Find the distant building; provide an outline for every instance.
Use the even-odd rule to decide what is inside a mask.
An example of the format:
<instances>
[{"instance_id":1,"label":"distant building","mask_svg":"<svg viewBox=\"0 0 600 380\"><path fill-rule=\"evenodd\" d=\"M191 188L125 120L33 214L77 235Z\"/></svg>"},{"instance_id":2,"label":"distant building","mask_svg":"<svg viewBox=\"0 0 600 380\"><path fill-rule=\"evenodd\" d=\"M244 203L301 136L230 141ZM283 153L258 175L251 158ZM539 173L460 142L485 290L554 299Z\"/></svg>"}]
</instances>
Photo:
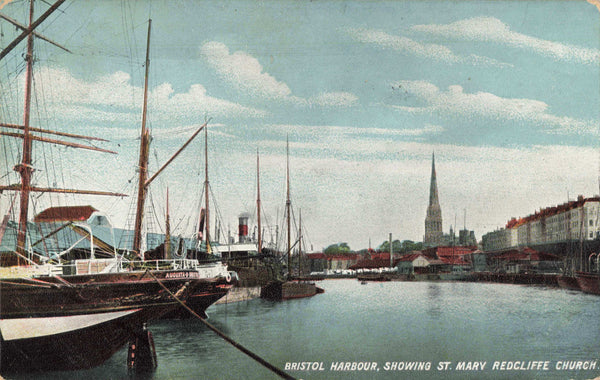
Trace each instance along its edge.
<instances>
[{"instance_id":1,"label":"distant building","mask_svg":"<svg viewBox=\"0 0 600 380\"><path fill-rule=\"evenodd\" d=\"M359 261L360 257L357 253L351 253L335 255L327 255L323 253L311 253L306 255L309 262L309 267L311 272L319 272L341 270L346 270Z\"/></svg>"},{"instance_id":2,"label":"distant building","mask_svg":"<svg viewBox=\"0 0 600 380\"><path fill-rule=\"evenodd\" d=\"M420 253L413 253L402 256L396 263L398 273L401 274L411 275L416 273L420 274L428 272L428 268L430 265L430 259Z\"/></svg>"},{"instance_id":3,"label":"distant building","mask_svg":"<svg viewBox=\"0 0 600 380\"><path fill-rule=\"evenodd\" d=\"M482 238L483 251L500 251L518 247L549 246L570 243L582 243L597 240L600 235L600 197L586 198L579 196L577 200L568 202L561 205L542 209L531 215L521 218L513 218L509 220L504 228L484 234Z\"/></svg>"},{"instance_id":4,"label":"distant building","mask_svg":"<svg viewBox=\"0 0 600 380\"><path fill-rule=\"evenodd\" d=\"M425 222L425 234L423 243L428 246L433 246L441 244L443 239L442 224L442 215L439 200L435 167L435 157L433 153L432 158L432 165L429 200Z\"/></svg>"}]
</instances>

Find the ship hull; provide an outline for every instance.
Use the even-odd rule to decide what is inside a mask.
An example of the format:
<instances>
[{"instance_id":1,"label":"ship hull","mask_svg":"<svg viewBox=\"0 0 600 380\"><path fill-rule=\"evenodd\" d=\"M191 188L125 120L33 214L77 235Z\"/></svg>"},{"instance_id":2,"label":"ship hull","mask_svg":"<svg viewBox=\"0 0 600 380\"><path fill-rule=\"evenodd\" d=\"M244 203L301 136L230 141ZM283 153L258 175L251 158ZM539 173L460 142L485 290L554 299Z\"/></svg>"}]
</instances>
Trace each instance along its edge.
<instances>
[{"instance_id":1,"label":"ship hull","mask_svg":"<svg viewBox=\"0 0 600 380\"><path fill-rule=\"evenodd\" d=\"M557 277L557 282L560 288L571 290L581 290L581 288L578 283L577 278L573 276L569 276L563 275Z\"/></svg>"},{"instance_id":2,"label":"ship hull","mask_svg":"<svg viewBox=\"0 0 600 380\"><path fill-rule=\"evenodd\" d=\"M180 306L171 293L184 300L204 282L192 271L163 271L150 274L146 272L129 272L89 275L36 277L31 279L3 279L0 283L0 332L1 354L0 369L1 373L59 370L70 370L91 368L101 364L117 351L147 323ZM160 284L154 277L159 277Z\"/></svg>"},{"instance_id":3,"label":"ship hull","mask_svg":"<svg viewBox=\"0 0 600 380\"><path fill-rule=\"evenodd\" d=\"M223 279L211 282L208 282L197 288L195 292L188 297L185 302L186 305L202 318L207 318L206 309L220 299L225 296L234 285ZM192 313L181 305L163 315L161 319L186 319L192 317Z\"/></svg>"},{"instance_id":4,"label":"ship hull","mask_svg":"<svg viewBox=\"0 0 600 380\"><path fill-rule=\"evenodd\" d=\"M587 272L577 272L576 275L577 282L583 292L598 295L600 295L600 274L591 273Z\"/></svg>"},{"instance_id":5,"label":"ship hull","mask_svg":"<svg viewBox=\"0 0 600 380\"><path fill-rule=\"evenodd\" d=\"M261 298L271 300L277 300L275 301L311 297L324 291L311 282L284 281L275 281L266 285L261 288Z\"/></svg>"}]
</instances>

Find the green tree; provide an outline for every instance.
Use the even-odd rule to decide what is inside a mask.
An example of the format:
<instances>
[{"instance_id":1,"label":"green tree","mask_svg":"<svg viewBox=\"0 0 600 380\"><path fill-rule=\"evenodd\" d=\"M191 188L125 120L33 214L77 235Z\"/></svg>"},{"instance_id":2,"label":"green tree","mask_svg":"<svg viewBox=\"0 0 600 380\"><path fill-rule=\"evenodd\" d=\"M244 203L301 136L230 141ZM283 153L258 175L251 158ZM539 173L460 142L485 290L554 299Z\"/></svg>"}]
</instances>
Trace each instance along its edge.
<instances>
[{"instance_id":1,"label":"green tree","mask_svg":"<svg viewBox=\"0 0 600 380\"><path fill-rule=\"evenodd\" d=\"M348 253L352 252L349 246L346 242L341 243L333 244L324 249L324 253L327 255L335 255Z\"/></svg>"},{"instance_id":2,"label":"green tree","mask_svg":"<svg viewBox=\"0 0 600 380\"><path fill-rule=\"evenodd\" d=\"M416 243L410 240L398 241L400 240L394 240L392 243L393 253L406 253L411 251L422 250L424 245L420 242ZM389 252L389 241L385 241L377 248L383 252Z\"/></svg>"},{"instance_id":3,"label":"green tree","mask_svg":"<svg viewBox=\"0 0 600 380\"><path fill-rule=\"evenodd\" d=\"M402 243L398 240L394 240L393 242L392 240L392 248L394 253L398 253L401 252L402 247ZM389 252L389 241L384 241L379 247L378 249L383 252Z\"/></svg>"}]
</instances>

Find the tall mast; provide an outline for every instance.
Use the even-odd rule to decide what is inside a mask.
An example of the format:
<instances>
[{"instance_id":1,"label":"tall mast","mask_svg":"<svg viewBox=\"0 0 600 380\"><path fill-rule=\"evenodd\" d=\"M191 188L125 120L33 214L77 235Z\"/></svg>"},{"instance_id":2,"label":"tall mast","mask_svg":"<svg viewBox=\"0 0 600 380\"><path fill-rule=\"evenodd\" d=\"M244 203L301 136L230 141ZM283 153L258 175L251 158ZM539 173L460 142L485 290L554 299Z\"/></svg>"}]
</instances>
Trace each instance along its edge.
<instances>
[{"instance_id":1,"label":"tall mast","mask_svg":"<svg viewBox=\"0 0 600 380\"><path fill-rule=\"evenodd\" d=\"M169 259L171 258L170 253L170 243L171 237L170 230L170 226L169 203L169 191L167 187L166 198L166 209L165 224L166 222L165 231L164 253L163 258L165 259Z\"/></svg>"},{"instance_id":2,"label":"tall mast","mask_svg":"<svg viewBox=\"0 0 600 380\"><path fill-rule=\"evenodd\" d=\"M17 252L22 254L26 251L25 246L27 230L27 223L31 177L33 170L31 163L31 137L29 128L30 118L31 91L33 71L33 35L30 33L27 37L27 53L25 58L27 65L26 72L25 95L24 120L23 137L23 150L21 163L14 168L21 176L20 208L19 223L19 227L17 239ZM34 11L33 1L30 2L29 22L30 28L32 27ZM20 258L17 258L17 265L20 265Z\"/></svg>"},{"instance_id":3,"label":"tall mast","mask_svg":"<svg viewBox=\"0 0 600 380\"><path fill-rule=\"evenodd\" d=\"M298 275L301 276L302 274L302 224L301 213L301 209L299 209L299 229L298 250Z\"/></svg>"},{"instance_id":4,"label":"tall mast","mask_svg":"<svg viewBox=\"0 0 600 380\"><path fill-rule=\"evenodd\" d=\"M286 200L287 224L287 250L288 258L287 256L288 276L289 280L291 276L291 241L291 207L290 192L289 169L289 137L286 140L286 155L287 159L286 164L287 162L286 169L286 187L287 191Z\"/></svg>"},{"instance_id":5,"label":"tall mast","mask_svg":"<svg viewBox=\"0 0 600 380\"><path fill-rule=\"evenodd\" d=\"M204 185L205 189L205 225L206 237L205 235L206 243L206 248L209 254L211 250L210 246L209 225L210 218L209 211L209 191L208 168L208 157L207 134L207 127L205 127L205 181Z\"/></svg>"},{"instance_id":6,"label":"tall mast","mask_svg":"<svg viewBox=\"0 0 600 380\"><path fill-rule=\"evenodd\" d=\"M262 250L262 237L261 216L261 210L260 187L260 174L259 153L257 147L257 214L258 236L258 254L261 254Z\"/></svg>"},{"instance_id":7,"label":"tall mast","mask_svg":"<svg viewBox=\"0 0 600 380\"><path fill-rule=\"evenodd\" d=\"M141 133L140 138L139 171L138 194L134 232L133 251L144 258L140 249L141 245L142 225L145 201L147 190L146 184L148 164L150 137L149 131L146 126L147 105L148 93L148 81L150 60L149 59L150 38L151 28L151 19L149 19L148 25L146 54L145 67L145 73L144 94Z\"/></svg>"}]
</instances>

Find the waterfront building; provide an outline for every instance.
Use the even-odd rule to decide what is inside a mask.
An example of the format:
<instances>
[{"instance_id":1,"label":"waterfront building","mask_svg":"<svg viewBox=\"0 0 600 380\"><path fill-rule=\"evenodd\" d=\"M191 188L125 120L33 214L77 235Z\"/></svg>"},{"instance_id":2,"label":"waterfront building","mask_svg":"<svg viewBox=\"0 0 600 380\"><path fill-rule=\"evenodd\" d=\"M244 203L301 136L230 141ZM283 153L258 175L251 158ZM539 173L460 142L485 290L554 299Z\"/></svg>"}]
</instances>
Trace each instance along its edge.
<instances>
[{"instance_id":1,"label":"waterfront building","mask_svg":"<svg viewBox=\"0 0 600 380\"><path fill-rule=\"evenodd\" d=\"M442 224L442 215L439 201L435 165L435 155L432 153L432 164L429 199L429 204L427 210L425 222L425 235L423 241L424 244L428 246L433 246L441 244L443 239Z\"/></svg>"},{"instance_id":2,"label":"waterfront building","mask_svg":"<svg viewBox=\"0 0 600 380\"><path fill-rule=\"evenodd\" d=\"M405 255L396 261L397 273L402 274L411 275L416 273L420 274L429 272L427 268L430 266L430 259L421 253L414 253L412 254Z\"/></svg>"},{"instance_id":3,"label":"waterfront building","mask_svg":"<svg viewBox=\"0 0 600 380\"><path fill-rule=\"evenodd\" d=\"M310 271L313 272L320 272L342 270L347 270L359 261L360 257L357 253L351 253L332 255L327 255L324 253L311 253L306 255L307 260L308 259Z\"/></svg>"},{"instance_id":4,"label":"waterfront building","mask_svg":"<svg viewBox=\"0 0 600 380\"><path fill-rule=\"evenodd\" d=\"M552 250L553 246L560 246L564 252L566 246L579 244L589 246L588 242L597 241L600 236L600 197L585 198L581 195L577 199L560 205L541 209L533 214L522 218L513 218L509 220L504 228L484 234L482 238L483 251L500 251L518 247L528 247L543 246L545 250Z\"/></svg>"},{"instance_id":5,"label":"waterfront building","mask_svg":"<svg viewBox=\"0 0 600 380\"><path fill-rule=\"evenodd\" d=\"M562 265L562 259L557 255L552 254L535 250L528 247L521 249L514 249L506 251L500 255L496 255L490 258L490 267L492 271L504 273L560 273Z\"/></svg>"}]
</instances>

